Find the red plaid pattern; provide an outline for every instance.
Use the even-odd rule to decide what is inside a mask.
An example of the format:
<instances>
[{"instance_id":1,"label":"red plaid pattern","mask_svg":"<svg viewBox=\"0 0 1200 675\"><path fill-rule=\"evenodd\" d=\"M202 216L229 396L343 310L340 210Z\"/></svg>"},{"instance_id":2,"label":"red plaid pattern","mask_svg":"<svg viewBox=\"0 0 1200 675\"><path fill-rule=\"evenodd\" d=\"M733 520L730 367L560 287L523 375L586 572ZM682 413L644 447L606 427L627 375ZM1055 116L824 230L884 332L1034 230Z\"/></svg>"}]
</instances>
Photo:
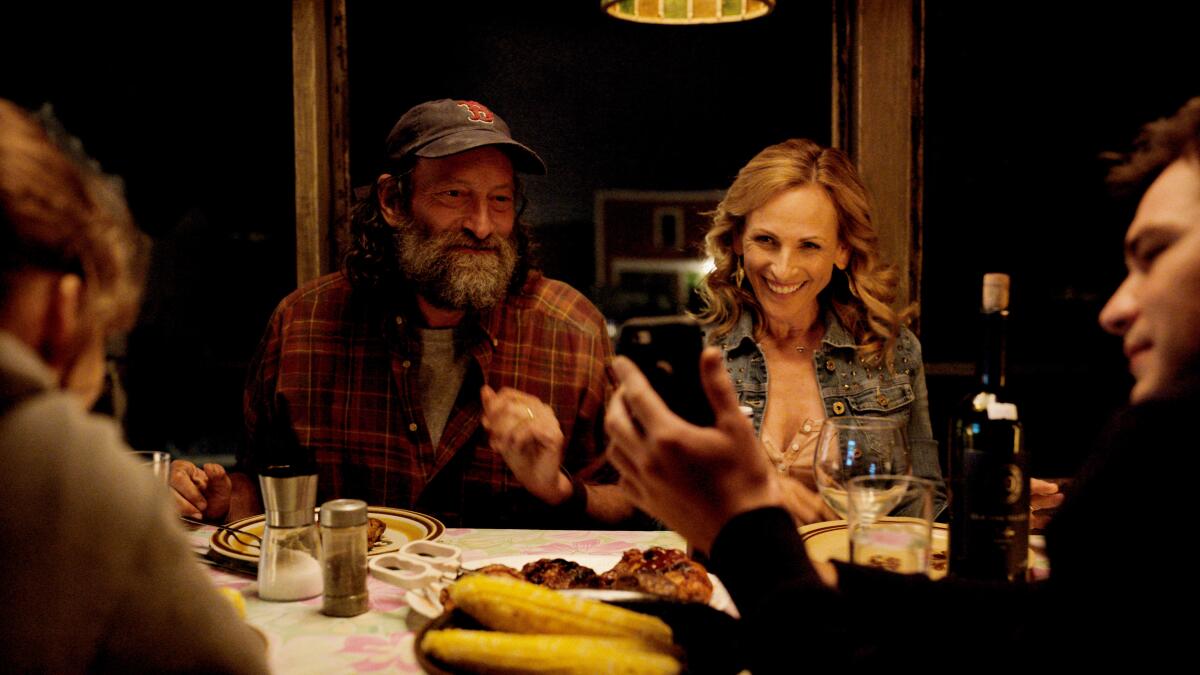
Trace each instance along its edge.
<instances>
[{"instance_id":1,"label":"red plaid pattern","mask_svg":"<svg viewBox=\"0 0 1200 675\"><path fill-rule=\"evenodd\" d=\"M312 281L290 294L275 310L250 370L244 401L248 440L238 462L250 474L262 466L316 459L320 500L343 497L360 498L371 504L410 508L434 515L450 526L543 527L562 516L527 493L493 450L480 423L482 409L478 391L484 382L497 389L507 386L536 396L554 409L567 442L563 464L573 473L590 464L603 449L603 411L610 385L607 370L613 356L603 317L585 297L567 285L532 272L523 289L467 327L471 365L437 447L432 446L418 392L420 344L410 316L354 292L340 271Z\"/></svg>"}]
</instances>

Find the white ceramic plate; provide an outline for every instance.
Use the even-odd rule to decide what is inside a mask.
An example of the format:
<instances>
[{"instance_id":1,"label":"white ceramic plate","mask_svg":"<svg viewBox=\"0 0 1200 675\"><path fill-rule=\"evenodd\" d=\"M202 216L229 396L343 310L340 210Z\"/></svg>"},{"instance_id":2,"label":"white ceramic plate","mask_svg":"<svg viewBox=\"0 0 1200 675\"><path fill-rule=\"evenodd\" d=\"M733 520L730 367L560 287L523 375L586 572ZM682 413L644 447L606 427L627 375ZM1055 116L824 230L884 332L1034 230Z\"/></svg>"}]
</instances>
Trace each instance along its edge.
<instances>
[{"instance_id":1,"label":"white ceramic plate","mask_svg":"<svg viewBox=\"0 0 1200 675\"><path fill-rule=\"evenodd\" d=\"M444 525L436 518L413 511L395 508L370 506L367 514L385 523L387 529L381 540L367 552L369 556L398 551L403 544L414 540L435 539L445 531ZM247 545L225 530L216 530L210 538L210 549L221 556L257 564L259 556L259 547ZM227 524L227 526L262 537L265 527L265 516L261 514Z\"/></svg>"},{"instance_id":2,"label":"white ceramic plate","mask_svg":"<svg viewBox=\"0 0 1200 675\"><path fill-rule=\"evenodd\" d=\"M545 558L552 559L561 558L590 568L599 575L613 568L622 559L620 555L569 554L515 555L463 561L463 570L475 570L491 564L502 564L520 570L525 564ZM719 578L709 572L709 578L713 586L713 593L708 604L712 607L736 617L738 614L731 597ZM645 597L644 593L633 591L598 589L573 589L566 592L601 600L618 600Z\"/></svg>"}]
</instances>

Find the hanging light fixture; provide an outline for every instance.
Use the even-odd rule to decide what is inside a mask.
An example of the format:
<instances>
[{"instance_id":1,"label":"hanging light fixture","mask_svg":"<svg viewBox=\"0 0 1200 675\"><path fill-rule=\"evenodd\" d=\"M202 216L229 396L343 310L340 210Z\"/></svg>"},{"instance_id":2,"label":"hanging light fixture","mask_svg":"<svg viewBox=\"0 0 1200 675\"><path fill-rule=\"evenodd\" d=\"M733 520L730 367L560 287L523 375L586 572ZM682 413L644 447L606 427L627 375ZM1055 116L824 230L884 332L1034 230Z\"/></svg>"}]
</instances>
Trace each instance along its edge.
<instances>
[{"instance_id":1,"label":"hanging light fixture","mask_svg":"<svg viewBox=\"0 0 1200 675\"><path fill-rule=\"evenodd\" d=\"M601 0L601 8L613 17L634 22L676 25L722 23L742 21L764 16L773 10L777 0Z\"/></svg>"}]
</instances>

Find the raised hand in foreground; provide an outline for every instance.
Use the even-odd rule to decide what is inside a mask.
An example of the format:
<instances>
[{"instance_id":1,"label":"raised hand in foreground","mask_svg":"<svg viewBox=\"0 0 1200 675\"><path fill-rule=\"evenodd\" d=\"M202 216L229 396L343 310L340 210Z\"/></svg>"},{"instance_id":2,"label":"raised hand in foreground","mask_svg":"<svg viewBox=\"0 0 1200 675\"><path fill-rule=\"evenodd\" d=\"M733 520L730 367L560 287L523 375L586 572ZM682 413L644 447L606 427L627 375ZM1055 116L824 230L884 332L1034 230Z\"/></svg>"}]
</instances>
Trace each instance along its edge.
<instances>
[{"instance_id":1,"label":"raised hand in foreground","mask_svg":"<svg viewBox=\"0 0 1200 675\"><path fill-rule=\"evenodd\" d=\"M715 427L701 428L688 423L670 411L634 364L623 357L617 357L612 364L620 385L608 404L605 426L610 440L609 459L621 475L620 483L634 504L682 534L695 548L707 552L720 529L732 516L766 506L788 506L782 480L759 447L752 425L738 409L736 395L724 369L719 349L707 348L701 356L701 375L704 388L715 415Z\"/></svg>"}]
</instances>

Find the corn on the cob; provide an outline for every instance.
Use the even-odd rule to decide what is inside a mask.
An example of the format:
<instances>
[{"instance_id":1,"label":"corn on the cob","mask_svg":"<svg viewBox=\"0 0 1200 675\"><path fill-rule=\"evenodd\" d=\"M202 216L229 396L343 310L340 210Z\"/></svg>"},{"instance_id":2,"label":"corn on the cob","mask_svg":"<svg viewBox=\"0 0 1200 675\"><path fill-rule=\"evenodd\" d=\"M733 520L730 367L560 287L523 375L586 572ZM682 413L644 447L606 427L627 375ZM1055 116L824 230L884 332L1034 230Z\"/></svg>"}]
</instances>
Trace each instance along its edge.
<instances>
[{"instance_id":1,"label":"corn on the cob","mask_svg":"<svg viewBox=\"0 0 1200 675\"><path fill-rule=\"evenodd\" d=\"M484 625L495 630L519 633L535 633L624 637L636 638L668 649L673 643L671 627L658 618L589 599L570 596L523 581L486 575L469 575L457 581L448 591L454 603Z\"/></svg>"},{"instance_id":2,"label":"corn on the cob","mask_svg":"<svg viewBox=\"0 0 1200 675\"><path fill-rule=\"evenodd\" d=\"M421 643L421 649L445 663L483 673L524 673L577 675L621 674L636 675L677 675L681 669L680 663L671 656L658 652L637 639L568 635L535 635L459 629L444 629L427 631Z\"/></svg>"}]
</instances>

